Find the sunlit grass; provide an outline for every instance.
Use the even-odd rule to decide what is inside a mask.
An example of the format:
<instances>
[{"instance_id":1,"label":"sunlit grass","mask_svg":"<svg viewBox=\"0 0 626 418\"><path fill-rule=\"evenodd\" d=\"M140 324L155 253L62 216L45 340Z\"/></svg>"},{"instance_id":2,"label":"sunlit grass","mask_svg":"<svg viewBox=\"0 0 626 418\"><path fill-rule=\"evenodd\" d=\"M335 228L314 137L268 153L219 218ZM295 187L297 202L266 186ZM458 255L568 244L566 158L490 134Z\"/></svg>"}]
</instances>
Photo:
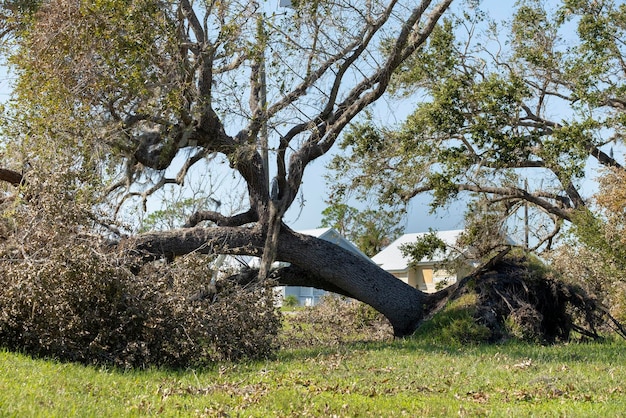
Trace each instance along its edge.
<instances>
[{"instance_id":1,"label":"sunlit grass","mask_svg":"<svg viewBox=\"0 0 626 418\"><path fill-rule=\"evenodd\" d=\"M626 408L626 367L626 343L620 342L541 346L521 344L494 346L449 347L418 339L392 342L364 343L281 351L276 359L245 364L223 364L212 369L176 371L157 370L131 371L112 370L33 359L13 353L0 352L0 416L9 416L253 416L464 416L619 416Z\"/></svg>"}]
</instances>

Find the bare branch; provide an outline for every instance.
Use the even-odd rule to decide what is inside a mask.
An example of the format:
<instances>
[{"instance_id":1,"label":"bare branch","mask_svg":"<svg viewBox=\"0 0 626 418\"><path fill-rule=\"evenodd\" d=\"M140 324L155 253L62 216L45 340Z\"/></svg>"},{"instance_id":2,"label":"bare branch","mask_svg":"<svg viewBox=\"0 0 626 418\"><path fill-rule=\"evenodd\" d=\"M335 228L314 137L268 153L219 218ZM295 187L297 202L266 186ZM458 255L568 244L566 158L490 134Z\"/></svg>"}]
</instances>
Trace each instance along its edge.
<instances>
[{"instance_id":1,"label":"bare branch","mask_svg":"<svg viewBox=\"0 0 626 418\"><path fill-rule=\"evenodd\" d=\"M185 162L179 171L176 177L176 183L182 185L189 169L194 165L211 153L207 149L202 149L185 161Z\"/></svg>"},{"instance_id":2,"label":"bare branch","mask_svg":"<svg viewBox=\"0 0 626 418\"><path fill-rule=\"evenodd\" d=\"M454 186L461 190L498 195L502 197L507 197L526 200L526 201L544 209L549 213L556 215L565 220L571 221L571 213L569 210L563 209L560 205L558 206L552 204L546 200L524 190L517 188L495 187L491 187L466 184L459 184ZM562 197L556 200L562 201Z\"/></svg>"},{"instance_id":3,"label":"bare branch","mask_svg":"<svg viewBox=\"0 0 626 418\"><path fill-rule=\"evenodd\" d=\"M563 220L557 217L553 217L553 229L548 233L542 236L540 240L533 247L529 248L529 251L535 251L542 247L542 246L546 245L546 250L548 251L552 248L552 244L554 240L558 235L561 231Z\"/></svg>"},{"instance_id":4,"label":"bare branch","mask_svg":"<svg viewBox=\"0 0 626 418\"><path fill-rule=\"evenodd\" d=\"M211 211L200 211L196 212L191 216L183 227L188 228L194 227L204 221L214 222L216 226L232 227L245 225L258 221L257 212L251 209L246 212L231 216L225 216L217 212Z\"/></svg>"}]
</instances>

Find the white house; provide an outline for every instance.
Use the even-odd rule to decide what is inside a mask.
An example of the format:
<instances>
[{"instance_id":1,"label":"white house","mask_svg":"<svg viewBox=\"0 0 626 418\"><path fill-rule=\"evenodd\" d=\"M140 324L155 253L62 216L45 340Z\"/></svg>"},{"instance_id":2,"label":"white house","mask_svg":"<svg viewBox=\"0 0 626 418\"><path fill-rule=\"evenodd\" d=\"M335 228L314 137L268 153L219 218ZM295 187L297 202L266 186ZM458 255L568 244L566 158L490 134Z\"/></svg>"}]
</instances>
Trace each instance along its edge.
<instances>
[{"instance_id":1,"label":"white house","mask_svg":"<svg viewBox=\"0 0 626 418\"><path fill-rule=\"evenodd\" d=\"M409 259L402 254L400 247L405 244L415 243L417 239L422 237L428 233L412 233L403 235L373 257L372 261L391 274L413 287L426 292L433 292L437 290L438 285L449 285L468 274L472 268L471 262L452 272L445 269L441 265L450 255L452 249L463 230L439 231L435 234L449 247L447 251L437 251L433 257L420 260L416 267L411 267Z\"/></svg>"}]
</instances>

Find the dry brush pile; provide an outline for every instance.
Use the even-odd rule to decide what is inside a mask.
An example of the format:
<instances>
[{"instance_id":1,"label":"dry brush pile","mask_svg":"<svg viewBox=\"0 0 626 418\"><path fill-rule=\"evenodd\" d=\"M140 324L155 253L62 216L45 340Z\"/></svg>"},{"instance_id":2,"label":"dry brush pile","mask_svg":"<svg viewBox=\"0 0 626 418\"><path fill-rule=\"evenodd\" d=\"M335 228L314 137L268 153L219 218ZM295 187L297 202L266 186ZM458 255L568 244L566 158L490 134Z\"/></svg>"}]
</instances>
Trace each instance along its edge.
<instances>
[{"instance_id":1,"label":"dry brush pile","mask_svg":"<svg viewBox=\"0 0 626 418\"><path fill-rule=\"evenodd\" d=\"M68 216L54 218L40 212L35 216L26 208L21 208L22 213L14 212L3 220L3 232L0 247L0 346L34 355L90 364L103 364L124 367L142 367L151 366L182 367L203 365L218 361L268 357L274 352L281 315L275 310L273 291L268 287L245 288L227 283L211 286L212 270L210 260L205 256L190 255L170 262L157 261L144 265L137 271L129 267L133 262L109 250L104 242L89 235L78 223L68 222Z\"/></svg>"}]
</instances>

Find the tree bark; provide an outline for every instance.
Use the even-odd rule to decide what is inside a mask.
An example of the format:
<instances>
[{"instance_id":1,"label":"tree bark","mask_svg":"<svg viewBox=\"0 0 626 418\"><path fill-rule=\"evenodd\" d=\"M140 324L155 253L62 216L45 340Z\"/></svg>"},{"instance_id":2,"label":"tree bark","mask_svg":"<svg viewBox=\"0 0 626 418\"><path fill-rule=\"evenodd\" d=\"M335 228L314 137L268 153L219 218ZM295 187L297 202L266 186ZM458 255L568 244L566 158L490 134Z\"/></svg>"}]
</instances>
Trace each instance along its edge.
<instances>
[{"instance_id":1,"label":"tree bark","mask_svg":"<svg viewBox=\"0 0 626 418\"><path fill-rule=\"evenodd\" d=\"M7 169L1 168L0 169L0 181L8 182L14 186L18 186L22 183L23 179L23 176L19 173L15 171Z\"/></svg>"},{"instance_id":2,"label":"tree bark","mask_svg":"<svg viewBox=\"0 0 626 418\"><path fill-rule=\"evenodd\" d=\"M427 295L396 278L382 269L372 262L329 242L313 237L296 233L283 225L276 250L276 260L290 263L292 268L284 271L284 276L278 271L273 277L279 280L280 284L295 284L312 286L341 293L368 304L381 313L389 320L394 330L394 334L399 337L410 335L417 327L423 317L424 312L423 308ZM193 252L261 256L265 241L265 235L255 227L249 229L224 227L204 228L197 227L169 231L145 233L122 242L121 247L130 254L138 255L145 261L161 258L169 258ZM301 272L303 276L301 282L295 277L294 272Z\"/></svg>"}]
</instances>

